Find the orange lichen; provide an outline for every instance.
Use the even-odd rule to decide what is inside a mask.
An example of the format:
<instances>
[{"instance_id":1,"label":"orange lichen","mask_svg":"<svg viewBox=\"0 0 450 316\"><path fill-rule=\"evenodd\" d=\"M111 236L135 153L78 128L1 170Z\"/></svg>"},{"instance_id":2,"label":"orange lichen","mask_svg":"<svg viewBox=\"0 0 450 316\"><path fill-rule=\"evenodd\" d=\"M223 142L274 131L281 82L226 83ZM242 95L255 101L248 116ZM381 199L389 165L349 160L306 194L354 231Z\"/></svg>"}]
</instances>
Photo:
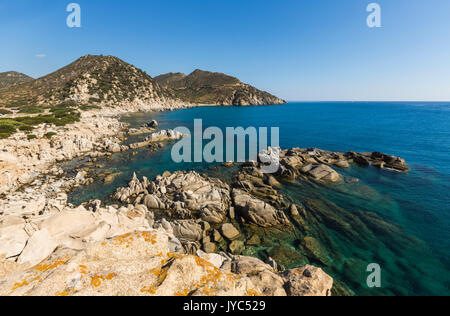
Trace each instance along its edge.
<instances>
[{"instance_id":1,"label":"orange lichen","mask_svg":"<svg viewBox=\"0 0 450 316\"><path fill-rule=\"evenodd\" d=\"M258 292L257 291L253 289L249 289L247 292L248 296L260 296Z\"/></svg>"},{"instance_id":2,"label":"orange lichen","mask_svg":"<svg viewBox=\"0 0 450 316\"><path fill-rule=\"evenodd\" d=\"M25 279L21 282L19 282L15 283L12 289L12 291L13 291L21 287L29 285L28 281L26 280L28 279Z\"/></svg>"},{"instance_id":3,"label":"orange lichen","mask_svg":"<svg viewBox=\"0 0 450 316\"><path fill-rule=\"evenodd\" d=\"M35 267L34 270L41 272L47 272L58 268L61 266L66 264L68 260L67 259L65 260L60 258L53 262L52 263L42 264Z\"/></svg>"},{"instance_id":4,"label":"orange lichen","mask_svg":"<svg viewBox=\"0 0 450 316\"><path fill-rule=\"evenodd\" d=\"M91 285L95 287L99 287L101 284L101 280L99 276L95 275L95 276L91 278Z\"/></svg>"},{"instance_id":5,"label":"orange lichen","mask_svg":"<svg viewBox=\"0 0 450 316\"><path fill-rule=\"evenodd\" d=\"M88 270L87 266L83 265L79 265L80 271L80 273L85 274L89 273L87 271L87 268Z\"/></svg>"},{"instance_id":6,"label":"orange lichen","mask_svg":"<svg viewBox=\"0 0 450 316\"><path fill-rule=\"evenodd\" d=\"M67 291L57 292L56 295L57 296L65 297L70 295L70 291L65 290Z\"/></svg>"},{"instance_id":7,"label":"orange lichen","mask_svg":"<svg viewBox=\"0 0 450 316\"><path fill-rule=\"evenodd\" d=\"M42 278L39 276L35 276L31 275L24 279L20 282L15 283L12 289L10 290L14 291L19 288L30 285L31 283L36 282L42 282Z\"/></svg>"},{"instance_id":8,"label":"orange lichen","mask_svg":"<svg viewBox=\"0 0 450 316\"><path fill-rule=\"evenodd\" d=\"M157 235L152 235L148 232L142 232L141 235L144 239L145 241L154 244L152 245L156 244L157 240L155 239L157 239Z\"/></svg>"},{"instance_id":9,"label":"orange lichen","mask_svg":"<svg viewBox=\"0 0 450 316\"><path fill-rule=\"evenodd\" d=\"M140 290L141 293L147 293L151 295L155 295L157 288L153 286L149 286L151 287L145 287Z\"/></svg>"},{"instance_id":10,"label":"orange lichen","mask_svg":"<svg viewBox=\"0 0 450 316\"><path fill-rule=\"evenodd\" d=\"M185 290L174 293L174 296L185 297L189 295L190 291L189 289L185 289Z\"/></svg>"},{"instance_id":11,"label":"orange lichen","mask_svg":"<svg viewBox=\"0 0 450 316\"><path fill-rule=\"evenodd\" d=\"M102 285L102 281L111 280L115 277L115 274L113 273L109 273L111 274L104 275L98 274L94 275L91 279L91 285L95 287L98 287Z\"/></svg>"}]
</instances>

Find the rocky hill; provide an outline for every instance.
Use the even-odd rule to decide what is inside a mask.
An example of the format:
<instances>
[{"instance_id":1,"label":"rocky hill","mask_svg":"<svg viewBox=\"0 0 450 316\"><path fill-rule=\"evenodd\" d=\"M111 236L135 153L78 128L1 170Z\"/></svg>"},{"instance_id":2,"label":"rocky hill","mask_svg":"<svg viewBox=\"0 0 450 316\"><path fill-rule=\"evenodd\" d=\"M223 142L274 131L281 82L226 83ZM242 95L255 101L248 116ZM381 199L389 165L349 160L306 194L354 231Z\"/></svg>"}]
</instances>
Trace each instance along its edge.
<instances>
[{"instance_id":1,"label":"rocky hill","mask_svg":"<svg viewBox=\"0 0 450 316\"><path fill-rule=\"evenodd\" d=\"M164 88L168 89L177 98L185 102L197 104L220 105L259 105L282 104L287 102L270 94L243 83L237 78L220 73L198 70L198 69L187 76L181 73L169 73L155 77L155 80Z\"/></svg>"},{"instance_id":2,"label":"rocky hill","mask_svg":"<svg viewBox=\"0 0 450 316\"><path fill-rule=\"evenodd\" d=\"M0 89L1 89L17 84L33 81L34 79L24 74L12 71L8 72L0 73Z\"/></svg>"},{"instance_id":3,"label":"rocky hill","mask_svg":"<svg viewBox=\"0 0 450 316\"><path fill-rule=\"evenodd\" d=\"M162 75L154 79L138 68L112 56L101 56L86 55L65 67L44 77L34 80L24 78L21 83L0 88L0 108L17 108L42 106L51 107L68 101L82 105L110 106L121 107L129 109L155 106L171 108L175 106L204 104L213 105L252 105L281 104L285 101L241 82L237 79L223 74L197 70L187 76L182 73ZM8 75L10 79L18 76Z\"/></svg>"},{"instance_id":4,"label":"rocky hill","mask_svg":"<svg viewBox=\"0 0 450 316\"><path fill-rule=\"evenodd\" d=\"M58 104L64 101L74 101L81 104L110 105L124 106L144 104L165 103L172 99L151 77L141 70L113 56L98 56L86 55L67 66L51 74L30 82L0 90L0 106L21 106Z\"/></svg>"}]
</instances>

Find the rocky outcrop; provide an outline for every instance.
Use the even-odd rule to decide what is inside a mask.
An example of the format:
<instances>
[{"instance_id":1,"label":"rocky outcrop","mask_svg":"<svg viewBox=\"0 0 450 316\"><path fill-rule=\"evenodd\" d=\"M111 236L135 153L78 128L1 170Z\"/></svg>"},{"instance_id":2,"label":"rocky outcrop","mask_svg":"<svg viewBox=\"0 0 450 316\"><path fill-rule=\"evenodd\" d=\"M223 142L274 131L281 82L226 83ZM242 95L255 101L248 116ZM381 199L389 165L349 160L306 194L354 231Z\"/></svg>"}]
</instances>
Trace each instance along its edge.
<instances>
[{"instance_id":1,"label":"rocky outcrop","mask_svg":"<svg viewBox=\"0 0 450 316\"><path fill-rule=\"evenodd\" d=\"M0 253L11 259L15 259L19 264L35 265L49 256L59 245L72 249L84 249L92 242L139 230L149 230L153 214L149 212L145 206L140 206L116 209L112 207L96 209L95 213L88 211L81 206L76 209L66 207L61 211L33 217L26 219L20 216L10 215L0 220Z\"/></svg>"},{"instance_id":2,"label":"rocky outcrop","mask_svg":"<svg viewBox=\"0 0 450 316\"><path fill-rule=\"evenodd\" d=\"M275 209L274 207L267 203L258 199L254 198L243 191L234 188L233 193L233 201L237 212L249 221L253 223L262 227L270 227L284 225L290 225L289 221L285 214L281 211Z\"/></svg>"},{"instance_id":3,"label":"rocky outcrop","mask_svg":"<svg viewBox=\"0 0 450 316\"><path fill-rule=\"evenodd\" d=\"M388 155L379 153L365 153L361 154L353 152L343 153L325 151L313 148L306 149L296 148L279 151L279 156L275 158L267 154L260 156L261 162L266 164L274 159L279 159L279 168L276 174L279 178L289 181L293 181L299 178L303 178L323 183L334 183L339 182L344 178L334 169L339 168L349 168L351 163L354 163L363 166L373 166L384 169L405 172L410 171L404 160L398 157Z\"/></svg>"},{"instance_id":4,"label":"rocky outcrop","mask_svg":"<svg viewBox=\"0 0 450 316\"><path fill-rule=\"evenodd\" d=\"M331 296L331 291L333 284L333 279L328 275L321 269L313 266L308 265L301 268L290 270L286 272L283 276L286 283L285 287L286 291L289 296Z\"/></svg>"},{"instance_id":5,"label":"rocky outcrop","mask_svg":"<svg viewBox=\"0 0 450 316\"><path fill-rule=\"evenodd\" d=\"M195 255L188 255L172 252L169 243L170 236L163 230L150 230L131 233L95 242L80 250L65 248L59 248L39 264L29 268L22 265L8 263L0 258L0 295L43 296L186 296L244 296L265 295L269 296L302 295L325 295L330 292L333 280L318 269L309 266L301 270L288 271L285 275L279 275L268 265L254 258L203 253L199 252Z\"/></svg>"},{"instance_id":6,"label":"rocky outcrop","mask_svg":"<svg viewBox=\"0 0 450 316\"><path fill-rule=\"evenodd\" d=\"M130 184L128 188L122 188L117 190L114 195L114 198L123 202L131 203L142 202L150 209L161 210L169 217L177 219L186 219L199 218L206 222L217 224L222 223L225 219L231 204L230 193L230 189L228 185L217 179L208 179L201 176L195 172L177 172L173 174L167 174L157 177L155 181L149 182L145 179L141 182L135 178Z\"/></svg>"},{"instance_id":7,"label":"rocky outcrop","mask_svg":"<svg viewBox=\"0 0 450 316\"><path fill-rule=\"evenodd\" d=\"M363 153L361 154L353 152L347 152L346 156L349 160L358 164L362 166L369 166L371 165L383 169L389 169L398 171L403 172L408 172L409 170L406 164L404 159L398 157L377 152L369 153Z\"/></svg>"}]
</instances>

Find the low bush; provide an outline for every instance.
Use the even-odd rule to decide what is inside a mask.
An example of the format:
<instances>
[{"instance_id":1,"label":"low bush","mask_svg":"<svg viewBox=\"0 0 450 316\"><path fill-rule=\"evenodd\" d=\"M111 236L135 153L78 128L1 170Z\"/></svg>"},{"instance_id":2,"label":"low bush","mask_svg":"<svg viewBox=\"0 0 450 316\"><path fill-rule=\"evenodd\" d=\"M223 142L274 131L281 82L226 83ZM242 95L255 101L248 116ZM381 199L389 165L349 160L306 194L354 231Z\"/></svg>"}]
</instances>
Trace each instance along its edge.
<instances>
[{"instance_id":1,"label":"low bush","mask_svg":"<svg viewBox=\"0 0 450 316\"><path fill-rule=\"evenodd\" d=\"M20 108L19 113L28 114L37 114L45 112L43 111L45 110L41 107L35 106L27 106Z\"/></svg>"},{"instance_id":2,"label":"low bush","mask_svg":"<svg viewBox=\"0 0 450 316\"><path fill-rule=\"evenodd\" d=\"M45 138L50 139L54 136L55 136L58 134L54 132L48 132L50 133L46 133L44 136Z\"/></svg>"}]
</instances>

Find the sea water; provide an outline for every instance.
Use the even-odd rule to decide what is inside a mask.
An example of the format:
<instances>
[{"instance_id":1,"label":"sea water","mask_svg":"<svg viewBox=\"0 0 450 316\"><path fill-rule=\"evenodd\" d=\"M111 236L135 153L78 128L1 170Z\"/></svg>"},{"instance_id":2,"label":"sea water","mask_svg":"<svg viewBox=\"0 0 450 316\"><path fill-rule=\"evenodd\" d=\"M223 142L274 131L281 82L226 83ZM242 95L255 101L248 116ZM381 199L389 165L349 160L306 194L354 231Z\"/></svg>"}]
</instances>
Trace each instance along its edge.
<instances>
[{"instance_id":1,"label":"sea water","mask_svg":"<svg viewBox=\"0 0 450 316\"><path fill-rule=\"evenodd\" d=\"M325 214L340 224L322 218L323 224L311 223L310 234L322 243L331 262L326 264L309 259L310 263L321 266L355 294L366 295L449 295L450 269L450 103L372 102L293 102L281 106L235 107L200 107L169 112L139 113L126 116L121 119L135 127L155 119L160 123L159 129L172 129L179 126L187 127L193 132L194 119L203 119L203 128L214 126L220 127L225 133L225 127L280 127L280 148L302 147L307 148L313 147L331 151L382 152L403 157L412 171L406 174L377 169L372 167L365 168L357 166L337 171L347 178L356 178L360 181L333 185L311 185L306 183L286 184L282 193L297 203L305 202L309 211ZM133 173L151 178L165 171L194 170L231 181L231 172L218 171L205 163L174 163L171 158L171 144L167 144L162 150L155 152L140 149L135 157L128 153L121 153L104 162L104 169L118 174L113 183L104 185L100 180L89 186L78 189L70 194L70 201L75 204L96 198L106 199L118 187L126 185ZM367 287L366 279L369 274L366 270L368 263L378 263L382 269L382 288L372 289ZM277 243L300 253L298 244L303 236L294 232L291 239L273 240L273 247ZM271 248L263 247L254 250L254 255L264 258ZM137 136L130 138L129 143L138 140Z\"/></svg>"}]
</instances>

